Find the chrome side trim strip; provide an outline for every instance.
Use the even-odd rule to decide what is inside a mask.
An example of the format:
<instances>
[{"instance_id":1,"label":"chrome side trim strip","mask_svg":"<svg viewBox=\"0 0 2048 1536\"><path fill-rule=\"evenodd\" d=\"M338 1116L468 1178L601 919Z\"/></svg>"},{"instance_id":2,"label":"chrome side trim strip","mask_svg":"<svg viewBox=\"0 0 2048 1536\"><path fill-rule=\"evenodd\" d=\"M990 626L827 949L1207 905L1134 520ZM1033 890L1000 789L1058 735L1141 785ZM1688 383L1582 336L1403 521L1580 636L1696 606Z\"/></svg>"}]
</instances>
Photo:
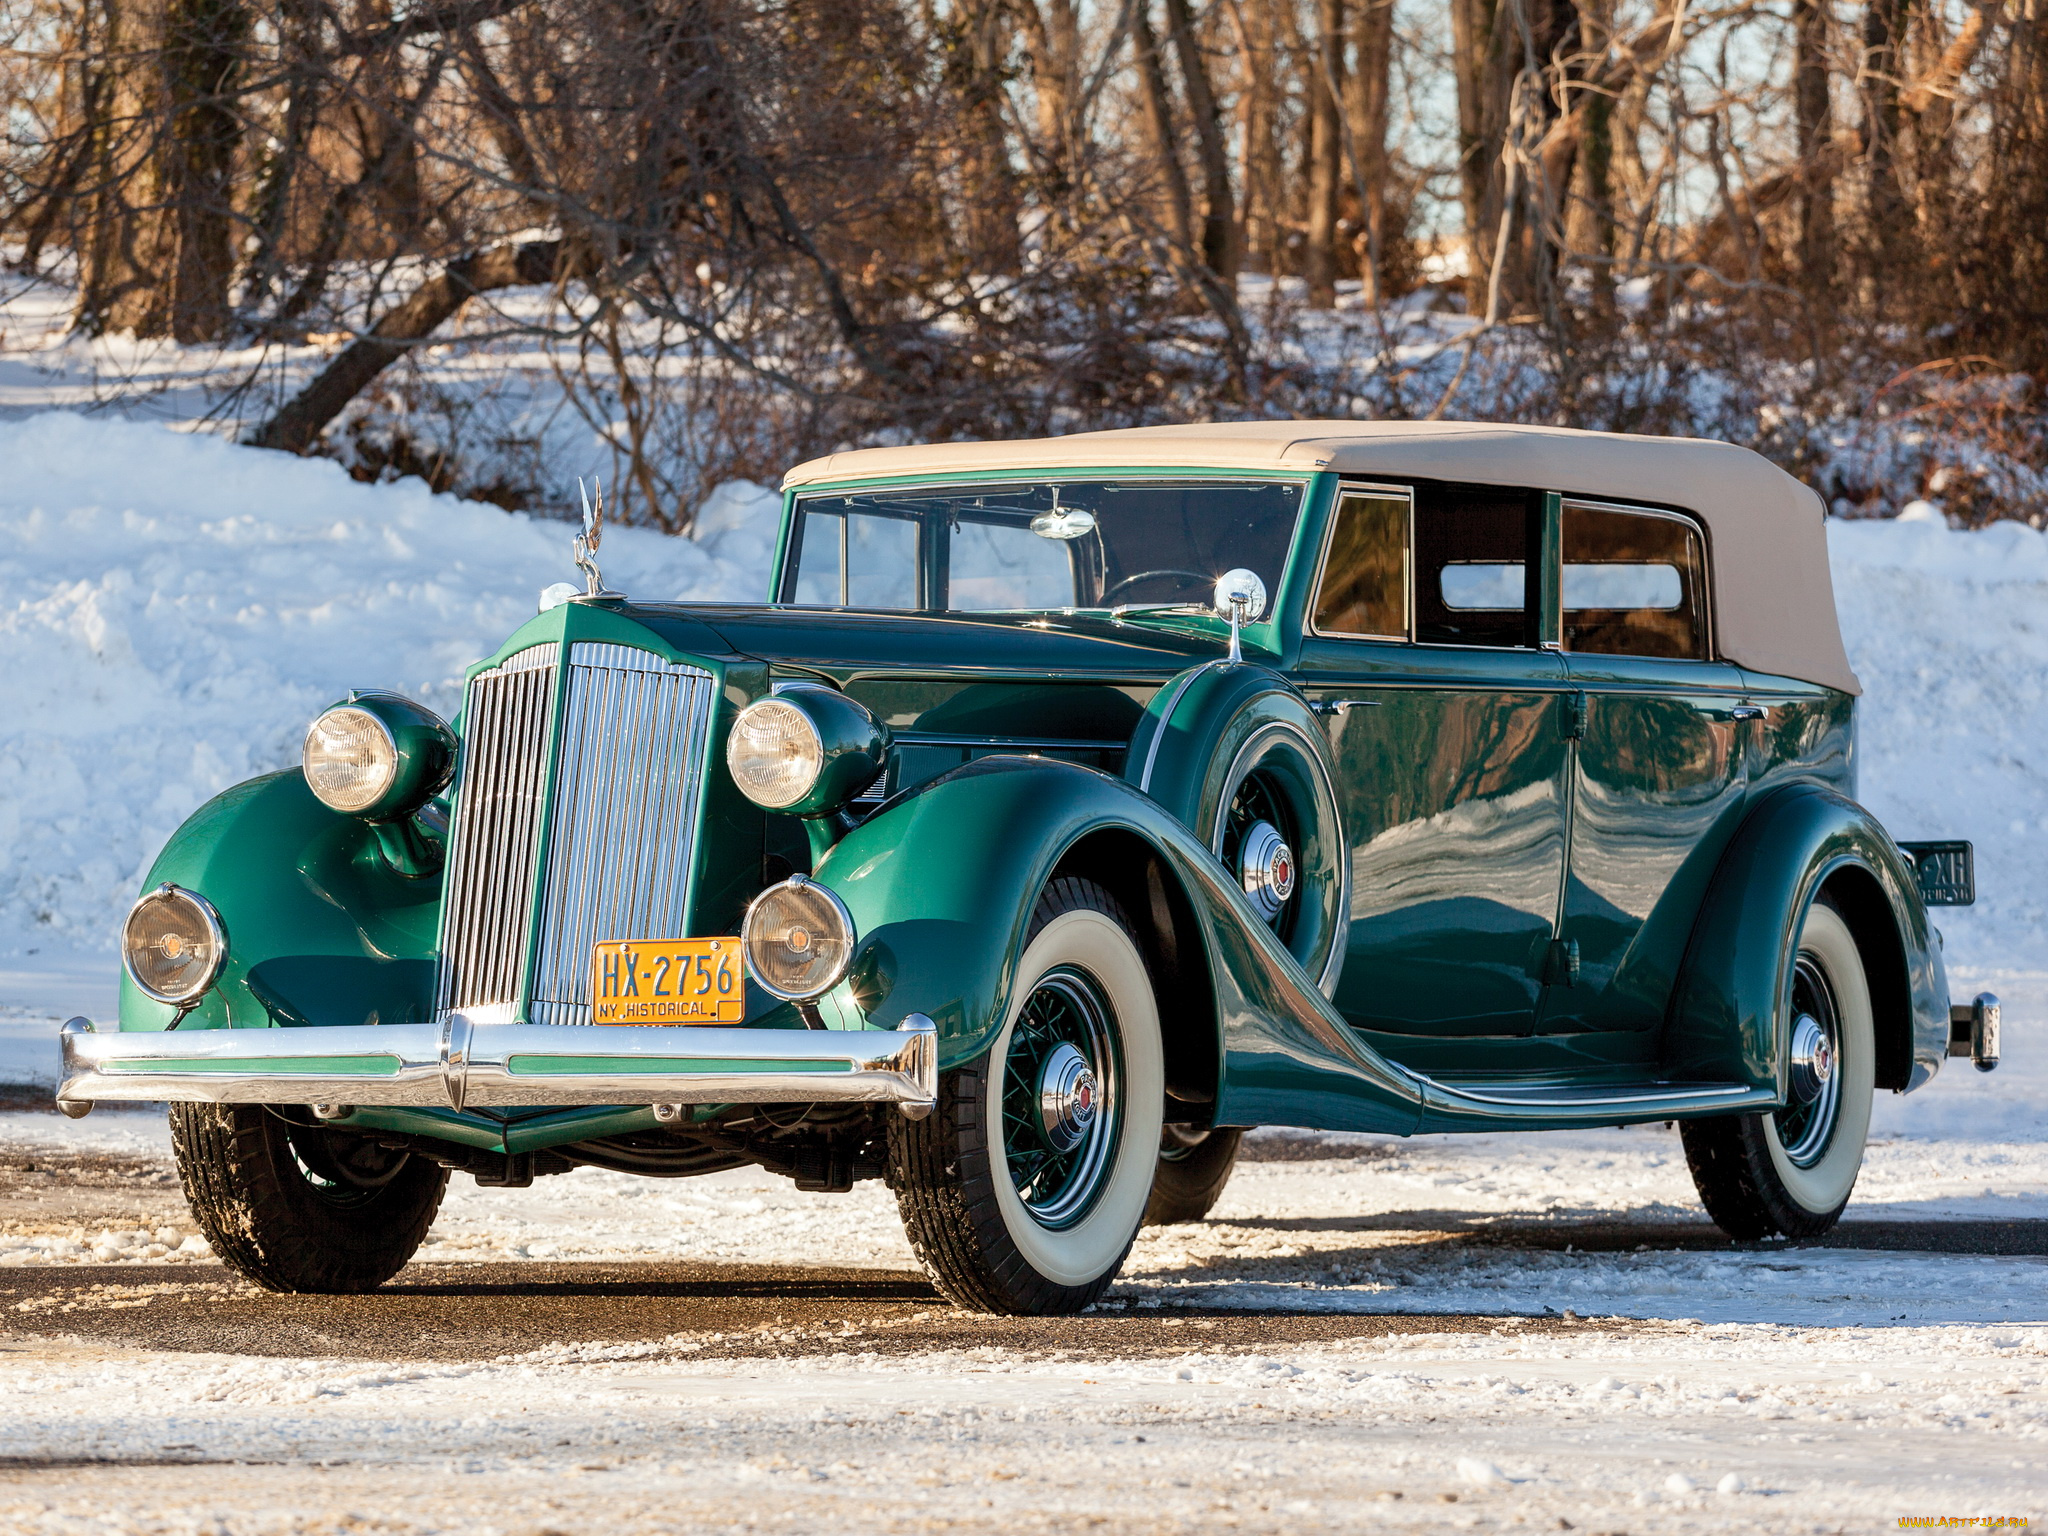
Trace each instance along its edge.
<instances>
[{"instance_id":1,"label":"chrome side trim strip","mask_svg":"<svg viewBox=\"0 0 2048 1536\"><path fill-rule=\"evenodd\" d=\"M1075 739L1047 737L980 736L921 732L905 730L892 733L897 745L996 750L1017 750L1122 752L1128 749L1129 741L1113 739Z\"/></svg>"},{"instance_id":2,"label":"chrome side trim strip","mask_svg":"<svg viewBox=\"0 0 2048 1536\"><path fill-rule=\"evenodd\" d=\"M1740 1084L1708 1084L1630 1085L1610 1093L1561 1085L1520 1087L1498 1084L1450 1085L1411 1070L1407 1073L1428 1094L1435 1095L1439 1104L1454 1108L1459 1101L1532 1110L1553 1109L1606 1109L1675 1102L1698 1103L1725 1101L1732 1105L1775 1101L1772 1093Z\"/></svg>"},{"instance_id":3,"label":"chrome side trim strip","mask_svg":"<svg viewBox=\"0 0 2048 1536\"><path fill-rule=\"evenodd\" d=\"M899 1030L798 1030L690 1027L559 1026L473 1022L458 1012L440 1024L98 1033L80 1019L63 1026L60 1102L120 1101L443 1106L650 1105L657 1103L856 1102L928 1107L935 1103L938 1068L936 1032L930 1020L914 1016Z\"/></svg>"},{"instance_id":4,"label":"chrome side trim strip","mask_svg":"<svg viewBox=\"0 0 2048 1536\"><path fill-rule=\"evenodd\" d=\"M1204 672L1227 665L1223 660L1212 660L1182 673L1173 685L1172 690L1158 715L1137 786L1141 792L1149 792L1149 785L1159 751L1174 710L1193 681Z\"/></svg>"}]
</instances>

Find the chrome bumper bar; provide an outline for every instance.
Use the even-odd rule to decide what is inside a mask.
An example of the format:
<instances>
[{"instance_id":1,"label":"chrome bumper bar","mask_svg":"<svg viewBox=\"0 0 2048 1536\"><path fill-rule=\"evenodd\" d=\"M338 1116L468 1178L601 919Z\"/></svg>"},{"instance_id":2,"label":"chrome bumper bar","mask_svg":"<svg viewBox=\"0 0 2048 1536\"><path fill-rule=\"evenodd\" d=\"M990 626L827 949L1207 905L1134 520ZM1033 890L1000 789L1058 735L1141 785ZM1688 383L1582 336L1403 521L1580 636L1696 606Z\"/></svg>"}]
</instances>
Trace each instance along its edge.
<instances>
[{"instance_id":1,"label":"chrome bumper bar","mask_svg":"<svg viewBox=\"0 0 2048 1536\"><path fill-rule=\"evenodd\" d=\"M2000 1061L2001 1003L1993 993L1979 993L1971 1004L1951 1005L1951 1026L1947 1056L1970 1056L1977 1070L1987 1072L1995 1069Z\"/></svg>"},{"instance_id":2,"label":"chrome bumper bar","mask_svg":"<svg viewBox=\"0 0 2048 1536\"><path fill-rule=\"evenodd\" d=\"M562 1026L476 1022L457 1012L440 1024L206 1030L189 1032L96 1032L88 1019L76 1018L63 1025L60 1107L80 1115L96 1100L431 1106L653 1105L658 1103L857 1102L897 1104L912 1116L933 1106L937 1084L937 1043L933 1021L913 1013L898 1030L793 1030L702 1027Z\"/></svg>"}]
</instances>

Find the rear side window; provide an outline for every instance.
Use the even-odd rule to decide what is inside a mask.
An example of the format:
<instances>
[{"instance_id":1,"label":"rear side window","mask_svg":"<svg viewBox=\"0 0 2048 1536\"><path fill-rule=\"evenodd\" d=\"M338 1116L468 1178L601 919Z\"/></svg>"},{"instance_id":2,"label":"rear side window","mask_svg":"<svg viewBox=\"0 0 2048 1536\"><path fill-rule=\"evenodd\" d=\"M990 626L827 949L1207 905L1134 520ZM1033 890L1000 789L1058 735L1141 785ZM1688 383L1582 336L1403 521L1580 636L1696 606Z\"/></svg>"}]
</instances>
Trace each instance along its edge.
<instances>
[{"instance_id":1,"label":"rear side window","mask_svg":"<svg viewBox=\"0 0 2048 1536\"><path fill-rule=\"evenodd\" d=\"M1706 620L1706 570L1704 542L1696 526L1677 515L1566 500L1563 505L1561 606L1564 649L1573 652L1706 660L1710 654Z\"/></svg>"},{"instance_id":2,"label":"rear side window","mask_svg":"<svg viewBox=\"0 0 2048 1536\"><path fill-rule=\"evenodd\" d=\"M1415 518L1415 639L1424 644L1518 646L1531 644L1536 600L1529 555L1540 539L1542 498L1524 492L1448 487L1419 490Z\"/></svg>"},{"instance_id":3,"label":"rear side window","mask_svg":"<svg viewBox=\"0 0 2048 1536\"><path fill-rule=\"evenodd\" d=\"M1314 629L1321 634L1406 639L1408 632L1410 501L1407 491L1346 492L1339 501L1313 616Z\"/></svg>"}]
</instances>

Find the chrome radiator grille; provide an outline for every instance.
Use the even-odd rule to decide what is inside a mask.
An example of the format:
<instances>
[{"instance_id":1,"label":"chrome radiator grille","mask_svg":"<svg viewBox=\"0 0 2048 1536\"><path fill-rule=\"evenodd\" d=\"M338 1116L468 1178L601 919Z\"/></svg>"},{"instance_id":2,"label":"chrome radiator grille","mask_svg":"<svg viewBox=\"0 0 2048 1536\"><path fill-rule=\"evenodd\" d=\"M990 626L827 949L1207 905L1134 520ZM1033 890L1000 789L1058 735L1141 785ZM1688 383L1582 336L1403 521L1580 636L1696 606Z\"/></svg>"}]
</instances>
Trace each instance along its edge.
<instances>
[{"instance_id":1,"label":"chrome radiator grille","mask_svg":"<svg viewBox=\"0 0 2048 1536\"><path fill-rule=\"evenodd\" d=\"M556 646L534 647L471 682L464 777L454 826L442 936L441 1008L508 1008L541 1025L587 1022L590 948L598 940L683 936L706 750L716 698L712 674L629 647L580 641L571 647L556 765L546 771ZM500 678L529 667L538 708L499 709ZM516 1009L531 924L537 940L526 1009ZM515 781L529 796L523 819L502 812ZM541 810L549 783L555 792L544 829ZM536 860L545 860L537 899L532 883Z\"/></svg>"},{"instance_id":2,"label":"chrome radiator grille","mask_svg":"<svg viewBox=\"0 0 2048 1536\"><path fill-rule=\"evenodd\" d=\"M517 996L545 798L557 644L547 643L523 650L470 680L465 705L465 747L445 881L440 940L441 961L438 1004L441 1011L509 1003Z\"/></svg>"},{"instance_id":3,"label":"chrome radiator grille","mask_svg":"<svg viewBox=\"0 0 2048 1536\"><path fill-rule=\"evenodd\" d=\"M683 936L703 765L715 698L712 674L616 644L577 643L572 652L530 1020L538 1024L587 1023L591 945L599 941Z\"/></svg>"}]
</instances>

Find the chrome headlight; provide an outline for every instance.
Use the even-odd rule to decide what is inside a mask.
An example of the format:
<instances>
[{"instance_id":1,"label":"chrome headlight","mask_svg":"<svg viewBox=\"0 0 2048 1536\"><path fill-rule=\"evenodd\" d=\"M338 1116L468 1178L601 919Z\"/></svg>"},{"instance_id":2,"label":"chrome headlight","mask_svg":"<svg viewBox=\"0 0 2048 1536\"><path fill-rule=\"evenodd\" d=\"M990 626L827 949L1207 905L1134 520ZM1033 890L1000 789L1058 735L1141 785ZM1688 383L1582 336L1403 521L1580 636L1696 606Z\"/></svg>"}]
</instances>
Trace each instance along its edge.
<instances>
[{"instance_id":1,"label":"chrome headlight","mask_svg":"<svg viewBox=\"0 0 2048 1536\"><path fill-rule=\"evenodd\" d=\"M213 906L198 894L167 883L142 896L131 909L123 930L123 961L128 975L142 993L159 1002L175 1005L188 1003L204 992L217 977L225 960L227 944L223 925Z\"/></svg>"},{"instance_id":2,"label":"chrome headlight","mask_svg":"<svg viewBox=\"0 0 2048 1536\"><path fill-rule=\"evenodd\" d=\"M455 762L456 741L452 730L434 712L394 694L357 694L317 716L308 731L301 751L305 779L317 798L334 810L376 821L396 819L414 813L447 783Z\"/></svg>"},{"instance_id":3,"label":"chrome headlight","mask_svg":"<svg viewBox=\"0 0 2048 1536\"><path fill-rule=\"evenodd\" d=\"M853 922L844 904L830 889L802 875L796 875L764 891L750 904L742 926L742 948L750 974L767 992L788 1002L813 999L831 989L845 974L851 962L856 938Z\"/></svg>"},{"instance_id":4,"label":"chrome headlight","mask_svg":"<svg viewBox=\"0 0 2048 1536\"><path fill-rule=\"evenodd\" d=\"M727 764L735 783L757 806L807 817L824 816L841 808L880 774L886 763L891 738L887 727L860 703L824 686L807 686L753 702L738 712L727 742Z\"/></svg>"}]
</instances>

